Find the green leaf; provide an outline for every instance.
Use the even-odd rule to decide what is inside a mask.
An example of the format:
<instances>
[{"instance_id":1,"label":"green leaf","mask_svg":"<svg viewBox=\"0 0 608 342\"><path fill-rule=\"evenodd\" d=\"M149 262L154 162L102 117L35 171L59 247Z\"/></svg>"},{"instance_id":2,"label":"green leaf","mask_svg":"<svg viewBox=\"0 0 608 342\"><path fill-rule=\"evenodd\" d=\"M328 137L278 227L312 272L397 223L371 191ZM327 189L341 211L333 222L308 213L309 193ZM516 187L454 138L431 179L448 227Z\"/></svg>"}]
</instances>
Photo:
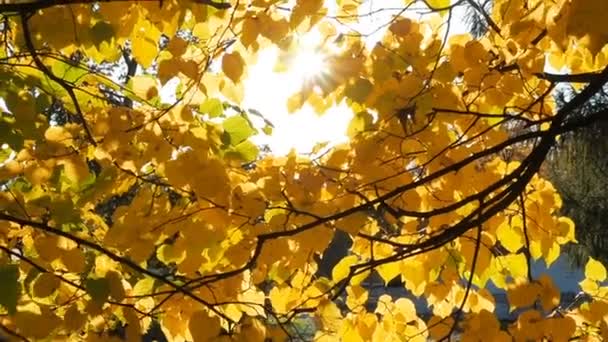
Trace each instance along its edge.
<instances>
[{"instance_id":1,"label":"green leaf","mask_svg":"<svg viewBox=\"0 0 608 342\"><path fill-rule=\"evenodd\" d=\"M207 114L212 118L220 116L223 114L224 108L222 103L219 99L215 98L207 98L199 107L199 112L206 114Z\"/></svg>"},{"instance_id":2,"label":"green leaf","mask_svg":"<svg viewBox=\"0 0 608 342\"><path fill-rule=\"evenodd\" d=\"M63 61L57 60L52 66L51 70L54 75L63 80L69 83L75 84L77 85L82 82L83 78L87 73L87 70L82 68Z\"/></svg>"},{"instance_id":3,"label":"green leaf","mask_svg":"<svg viewBox=\"0 0 608 342\"><path fill-rule=\"evenodd\" d=\"M243 141L236 146L226 151L225 156L227 157L239 159L245 162L250 162L256 160L259 152L259 148L253 143L249 141Z\"/></svg>"},{"instance_id":4,"label":"green leaf","mask_svg":"<svg viewBox=\"0 0 608 342\"><path fill-rule=\"evenodd\" d=\"M110 282L105 278L92 279L90 278L86 280L85 288L87 292L91 297L94 302L100 306L106 302L109 297L110 293Z\"/></svg>"},{"instance_id":5,"label":"green leaf","mask_svg":"<svg viewBox=\"0 0 608 342\"><path fill-rule=\"evenodd\" d=\"M18 280L19 276L19 271L17 265L4 265L0 267L0 305L7 309L8 313L12 315L12 314L16 313L16 308L19 297L21 290L20 284Z\"/></svg>"},{"instance_id":6,"label":"green leaf","mask_svg":"<svg viewBox=\"0 0 608 342\"><path fill-rule=\"evenodd\" d=\"M227 118L223 123L224 132L225 132L227 140L227 144L231 146L235 146L239 144L247 139L257 132L252 128L247 120L241 116L238 115Z\"/></svg>"}]
</instances>

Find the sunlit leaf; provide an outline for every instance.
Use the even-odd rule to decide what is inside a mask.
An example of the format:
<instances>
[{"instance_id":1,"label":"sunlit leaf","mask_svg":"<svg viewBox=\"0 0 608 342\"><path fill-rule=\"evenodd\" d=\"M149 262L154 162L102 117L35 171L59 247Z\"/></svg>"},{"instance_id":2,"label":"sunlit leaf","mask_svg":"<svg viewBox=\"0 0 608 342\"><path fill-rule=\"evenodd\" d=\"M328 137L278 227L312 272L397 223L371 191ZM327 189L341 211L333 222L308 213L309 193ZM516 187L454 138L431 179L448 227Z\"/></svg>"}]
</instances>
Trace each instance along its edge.
<instances>
[{"instance_id":1,"label":"sunlit leaf","mask_svg":"<svg viewBox=\"0 0 608 342\"><path fill-rule=\"evenodd\" d=\"M348 276L350 272L350 267L356 263L357 263L358 259L356 256L352 255L341 259L339 263L335 265L332 271L332 278L334 282L338 282L342 280Z\"/></svg>"},{"instance_id":2,"label":"sunlit leaf","mask_svg":"<svg viewBox=\"0 0 608 342\"><path fill-rule=\"evenodd\" d=\"M585 267L585 277L592 280L597 281L603 281L606 279L607 275L605 267L598 261L590 257Z\"/></svg>"},{"instance_id":3,"label":"sunlit leaf","mask_svg":"<svg viewBox=\"0 0 608 342\"><path fill-rule=\"evenodd\" d=\"M256 132L249 123L246 119L239 115L235 115L230 117L223 121L223 125L224 131L227 136L227 143L232 146L235 146L247 139L251 136Z\"/></svg>"}]
</instances>

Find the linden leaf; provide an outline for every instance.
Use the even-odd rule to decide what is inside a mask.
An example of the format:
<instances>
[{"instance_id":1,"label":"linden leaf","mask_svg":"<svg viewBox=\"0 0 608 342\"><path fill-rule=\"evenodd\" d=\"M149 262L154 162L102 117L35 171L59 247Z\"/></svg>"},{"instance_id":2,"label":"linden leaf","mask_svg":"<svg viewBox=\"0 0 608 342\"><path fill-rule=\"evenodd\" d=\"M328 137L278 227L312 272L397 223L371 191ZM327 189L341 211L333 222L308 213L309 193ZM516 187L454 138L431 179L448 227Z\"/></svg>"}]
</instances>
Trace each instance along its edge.
<instances>
[{"instance_id":1,"label":"linden leaf","mask_svg":"<svg viewBox=\"0 0 608 342\"><path fill-rule=\"evenodd\" d=\"M50 142L65 143L70 140L72 139L72 135L62 126L50 126L45 132L45 139Z\"/></svg>"},{"instance_id":2,"label":"linden leaf","mask_svg":"<svg viewBox=\"0 0 608 342\"><path fill-rule=\"evenodd\" d=\"M351 138L355 136L359 133L364 132L369 129L373 121L373 117L368 112L364 111L356 114L350 122L347 129L347 135Z\"/></svg>"},{"instance_id":3,"label":"linden leaf","mask_svg":"<svg viewBox=\"0 0 608 342\"><path fill-rule=\"evenodd\" d=\"M74 304L69 307L64 316L64 325L68 330L77 331L87 322L87 316L79 311L77 305Z\"/></svg>"},{"instance_id":4,"label":"linden leaf","mask_svg":"<svg viewBox=\"0 0 608 342\"><path fill-rule=\"evenodd\" d=\"M98 21L90 30L92 40L95 45L100 46L104 42L111 42L115 34L113 27L108 23L104 21Z\"/></svg>"},{"instance_id":5,"label":"linden leaf","mask_svg":"<svg viewBox=\"0 0 608 342\"><path fill-rule=\"evenodd\" d=\"M96 279L90 278L86 280L85 287L87 292L91 297L91 298L96 304L100 306L108 300L111 291L110 286L110 282L105 278L100 278Z\"/></svg>"},{"instance_id":6,"label":"linden leaf","mask_svg":"<svg viewBox=\"0 0 608 342\"><path fill-rule=\"evenodd\" d=\"M597 282L589 279L588 277L580 282L579 281L579 285L583 291L584 292L588 294L595 295L599 290L599 286Z\"/></svg>"},{"instance_id":7,"label":"linden leaf","mask_svg":"<svg viewBox=\"0 0 608 342\"><path fill-rule=\"evenodd\" d=\"M137 282L133 288L132 293L133 296L137 296L148 295L152 293L154 286L154 279L149 277L145 277Z\"/></svg>"},{"instance_id":8,"label":"linden leaf","mask_svg":"<svg viewBox=\"0 0 608 342\"><path fill-rule=\"evenodd\" d=\"M365 213L359 211L338 220L337 220L335 224L337 228L346 232L352 235L356 235L360 231L363 226L368 223L369 219Z\"/></svg>"},{"instance_id":9,"label":"linden leaf","mask_svg":"<svg viewBox=\"0 0 608 342\"><path fill-rule=\"evenodd\" d=\"M219 99L215 98L209 98L199 105L199 112L206 114L211 118L217 117L222 115L224 111L224 108L222 103Z\"/></svg>"},{"instance_id":10,"label":"linden leaf","mask_svg":"<svg viewBox=\"0 0 608 342\"><path fill-rule=\"evenodd\" d=\"M173 263L181 263L185 257L185 251L180 248L176 248L172 245L164 244L157 249L156 255L159 260L167 265Z\"/></svg>"},{"instance_id":11,"label":"linden leaf","mask_svg":"<svg viewBox=\"0 0 608 342\"><path fill-rule=\"evenodd\" d=\"M42 273L35 281L33 287L33 293L36 297L43 298L47 297L54 293L60 285L60 281L58 277L51 273Z\"/></svg>"},{"instance_id":12,"label":"linden leaf","mask_svg":"<svg viewBox=\"0 0 608 342\"><path fill-rule=\"evenodd\" d=\"M288 113L293 113L300 109L303 106L304 102L300 93L295 93L287 99L286 108L287 106Z\"/></svg>"},{"instance_id":13,"label":"linden leaf","mask_svg":"<svg viewBox=\"0 0 608 342\"><path fill-rule=\"evenodd\" d=\"M133 76L130 81L131 87L134 93L140 98L147 100L153 99L154 97L158 96L159 93L157 85L156 79L150 76Z\"/></svg>"},{"instance_id":14,"label":"linden leaf","mask_svg":"<svg viewBox=\"0 0 608 342\"><path fill-rule=\"evenodd\" d=\"M350 255L343 258L336 264L332 270L332 280L336 283L346 278L350 272L350 267L358 261L358 257L354 255Z\"/></svg>"},{"instance_id":15,"label":"linden leaf","mask_svg":"<svg viewBox=\"0 0 608 342\"><path fill-rule=\"evenodd\" d=\"M382 279L384 280L385 284L387 284L401 273L401 269L400 268L401 266L399 262L393 262L384 264L378 266L376 270Z\"/></svg>"},{"instance_id":16,"label":"linden leaf","mask_svg":"<svg viewBox=\"0 0 608 342\"><path fill-rule=\"evenodd\" d=\"M59 60L57 60L52 66L51 70L54 75L58 77L67 82L72 83L76 85L80 84L84 80L84 76L88 74L87 69L82 67L75 65Z\"/></svg>"},{"instance_id":17,"label":"linden leaf","mask_svg":"<svg viewBox=\"0 0 608 342\"><path fill-rule=\"evenodd\" d=\"M173 57L181 57L186 51L188 46L188 42L185 40L179 37L172 37L167 46L167 50L170 52Z\"/></svg>"},{"instance_id":18,"label":"linden leaf","mask_svg":"<svg viewBox=\"0 0 608 342\"><path fill-rule=\"evenodd\" d=\"M349 309L356 311L360 310L364 306L368 299L368 291L364 288L360 286L350 286L346 288L347 292L347 296L346 303Z\"/></svg>"},{"instance_id":19,"label":"linden leaf","mask_svg":"<svg viewBox=\"0 0 608 342\"><path fill-rule=\"evenodd\" d=\"M360 103L364 103L367 98L373 89L373 85L368 79L358 78L353 84L348 86L345 90L345 96L346 96L356 102Z\"/></svg>"},{"instance_id":20,"label":"linden leaf","mask_svg":"<svg viewBox=\"0 0 608 342\"><path fill-rule=\"evenodd\" d=\"M607 275L605 267L598 261L591 257L590 257L585 267L585 277L595 281L601 282L606 280Z\"/></svg>"},{"instance_id":21,"label":"linden leaf","mask_svg":"<svg viewBox=\"0 0 608 342\"><path fill-rule=\"evenodd\" d=\"M509 272L512 277L516 278L520 277L523 278L527 277L528 271L528 266L526 258L523 254L518 254L514 255L513 254L502 257L499 257L502 261L505 270Z\"/></svg>"},{"instance_id":22,"label":"linden leaf","mask_svg":"<svg viewBox=\"0 0 608 342\"><path fill-rule=\"evenodd\" d=\"M21 290L21 285L18 280L19 276L19 268L15 265L4 265L0 267L0 305L7 309L9 314L13 315L16 311L17 304Z\"/></svg>"},{"instance_id":23,"label":"linden leaf","mask_svg":"<svg viewBox=\"0 0 608 342\"><path fill-rule=\"evenodd\" d=\"M126 295L125 292L120 274L114 271L111 271L106 274L106 278L108 282L109 286L110 297L118 301L122 301Z\"/></svg>"},{"instance_id":24,"label":"linden leaf","mask_svg":"<svg viewBox=\"0 0 608 342\"><path fill-rule=\"evenodd\" d=\"M61 254L61 259L63 263L70 272L79 273L83 272L86 266L86 262L84 253L78 248L74 248L69 250L63 251L62 256Z\"/></svg>"},{"instance_id":25,"label":"linden leaf","mask_svg":"<svg viewBox=\"0 0 608 342\"><path fill-rule=\"evenodd\" d=\"M496 229L496 235L498 239L505 248L512 253L516 253L519 249L523 247L525 242L524 239L523 232L520 226L509 224L506 220Z\"/></svg>"},{"instance_id":26,"label":"linden leaf","mask_svg":"<svg viewBox=\"0 0 608 342\"><path fill-rule=\"evenodd\" d=\"M259 18L248 17L243 20L242 29L242 33L240 36L241 42L245 47L249 47L256 41L259 34L261 26L259 22Z\"/></svg>"},{"instance_id":27,"label":"linden leaf","mask_svg":"<svg viewBox=\"0 0 608 342\"><path fill-rule=\"evenodd\" d=\"M529 284L523 284L514 286L507 290L507 295L510 306L511 311L517 308L527 307L533 304L536 300L541 290L540 286L534 283Z\"/></svg>"},{"instance_id":28,"label":"linden leaf","mask_svg":"<svg viewBox=\"0 0 608 342\"><path fill-rule=\"evenodd\" d=\"M220 321L218 317L209 317L208 313L204 311L196 311L190 318L188 323L188 327L193 340L193 342L203 342L212 341L216 340L221 331Z\"/></svg>"},{"instance_id":29,"label":"linden leaf","mask_svg":"<svg viewBox=\"0 0 608 342\"><path fill-rule=\"evenodd\" d=\"M285 286L279 287L273 287L268 296L272 305L277 312L282 313L287 313L295 306L297 297L293 297L300 292L294 292L291 287Z\"/></svg>"},{"instance_id":30,"label":"linden leaf","mask_svg":"<svg viewBox=\"0 0 608 342\"><path fill-rule=\"evenodd\" d=\"M210 37L209 24L206 22L200 22L195 25L192 30L192 34L198 38L202 40L206 40Z\"/></svg>"},{"instance_id":31,"label":"linden leaf","mask_svg":"<svg viewBox=\"0 0 608 342\"><path fill-rule=\"evenodd\" d=\"M247 163L256 160L259 153L259 148L253 142L249 141L244 141L226 151L225 156L229 158L234 158L242 161Z\"/></svg>"},{"instance_id":32,"label":"linden leaf","mask_svg":"<svg viewBox=\"0 0 608 342\"><path fill-rule=\"evenodd\" d=\"M246 140L256 132L251 126L247 120L241 116L238 115L227 118L223 123L224 133L226 134L227 144L231 146L235 146Z\"/></svg>"},{"instance_id":33,"label":"linden leaf","mask_svg":"<svg viewBox=\"0 0 608 342\"><path fill-rule=\"evenodd\" d=\"M142 20L135 29L131 38L132 44L132 54L140 65L146 69L150 67L155 58L158 53L158 45L155 38L160 36L160 33L157 28L146 21Z\"/></svg>"},{"instance_id":34,"label":"linden leaf","mask_svg":"<svg viewBox=\"0 0 608 342\"><path fill-rule=\"evenodd\" d=\"M554 341L569 341L574 334L577 328L575 320L571 317L554 317L547 321L546 322L546 331L550 333L547 340ZM603 339L605 341L605 335Z\"/></svg>"},{"instance_id":35,"label":"linden leaf","mask_svg":"<svg viewBox=\"0 0 608 342\"><path fill-rule=\"evenodd\" d=\"M59 326L61 321L53 312L47 309L38 314L30 311L21 311L17 313L15 318L17 329L26 336L37 339L41 339L48 338L51 333Z\"/></svg>"},{"instance_id":36,"label":"linden leaf","mask_svg":"<svg viewBox=\"0 0 608 342\"><path fill-rule=\"evenodd\" d=\"M431 9L433 10L437 10L442 9L440 12L441 15L445 15L447 12L446 8L450 6L450 4L451 0L426 0L426 2Z\"/></svg>"},{"instance_id":37,"label":"linden leaf","mask_svg":"<svg viewBox=\"0 0 608 342\"><path fill-rule=\"evenodd\" d=\"M245 62L241 56L238 52L234 51L235 52L224 54L222 61L222 70L226 75L226 76L232 80L235 84L239 82L243 74Z\"/></svg>"},{"instance_id":38,"label":"linden leaf","mask_svg":"<svg viewBox=\"0 0 608 342\"><path fill-rule=\"evenodd\" d=\"M454 321L452 317L443 318L436 316L432 316L430 320L428 321L427 326L430 330L430 335L432 339L438 341L443 339L449 335L447 334L451 331Z\"/></svg>"},{"instance_id":39,"label":"linden leaf","mask_svg":"<svg viewBox=\"0 0 608 342\"><path fill-rule=\"evenodd\" d=\"M542 287L542 291L540 291L540 298L543 309L548 313L560 304L560 293L559 289L554 286L553 279L548 275L543 273L538 280Z\"/></svg>"}]
</instances>

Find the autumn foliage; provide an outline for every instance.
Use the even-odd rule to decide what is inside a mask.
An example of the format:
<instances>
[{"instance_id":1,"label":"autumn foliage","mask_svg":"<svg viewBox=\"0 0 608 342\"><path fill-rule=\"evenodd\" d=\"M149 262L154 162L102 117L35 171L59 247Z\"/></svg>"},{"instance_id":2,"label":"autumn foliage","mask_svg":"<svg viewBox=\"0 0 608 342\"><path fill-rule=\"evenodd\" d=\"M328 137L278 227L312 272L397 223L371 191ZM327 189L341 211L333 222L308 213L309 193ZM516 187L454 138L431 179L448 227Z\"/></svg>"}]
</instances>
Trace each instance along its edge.
<instances>
[{"instance_id":1,"label":"autumn foliage","mask_svg":"<svg viewBox=\"0 0 608 342\"><path fill-rule=\"evenodd\" d=\"M603 89L608 79L608 2L579 0L493 0L489 10L474 0L404 0L387 22L377 23L381 38L373 45L351 27L371 13L356 0L269 0L57 1L1 1L0 96L6 105L0 119L0 334L14 340L138 340L156 325L169 341L282 341L298 338L302 323L313 327L310 337L320 341L420 341L458 336L465 341L608 339L606 268L591 258L580 286L588 296L583 304L567 307L560 304L560 290L548 275L532 275L530 262L541 259L549 265L559 257L563 245L576 242L573 220L560 216L561 196L538 172L560 135L608 117L606 110L575 118L569 115ZM352 110L348 143L318 148L310 155L274 156L250 140L257 134L272 134L272 124L253 108L243 108L244 81L259 52L277 46L286 61L298 52L299 36L317 31L326 71L303 82L300 91L277 101L277 110L292 112L309 105L320 114L342 103ZM353 244L345 257L334 265L328 277L318 274L321 257L336 234L346 233ZM488 30L480 36L450 33L458 9L470 7L485 21ZM379 297L372 306L365 279L376 276L386 283L397 279L411 295L405 298ZM515 321L500 322L496 315L496 300L486 287L490 282L505 292ZM565 104L558 107L552 94L565 85L577 90ZM423 299L429 310L416 310L416 296ZM171 103L162 99L170 91Z\"/></svg>"}]
</instances>

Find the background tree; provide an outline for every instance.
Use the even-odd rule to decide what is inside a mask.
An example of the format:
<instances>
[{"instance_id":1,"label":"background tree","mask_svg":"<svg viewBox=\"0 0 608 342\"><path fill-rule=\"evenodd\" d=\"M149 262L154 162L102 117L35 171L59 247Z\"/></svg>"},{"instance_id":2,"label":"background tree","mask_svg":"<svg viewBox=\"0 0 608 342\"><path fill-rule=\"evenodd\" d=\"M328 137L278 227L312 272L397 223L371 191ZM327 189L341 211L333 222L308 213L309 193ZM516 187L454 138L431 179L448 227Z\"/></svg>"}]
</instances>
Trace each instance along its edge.
<instances>
[{"instance_id":1,"label":"background tree","mask_svg":"<svg viewBox=\"0 0 608 342\"><path fill-rule=\"evenodd\" d=\"M17 340L62 339L76 340L137 339L155 324L169 340L283 340L298 336L297 319L311 317L316 340L366 341L448 339L457 331L463 340L561 340L605 337L606 268L593 258L586 263L582 288L594 301L575 309L560 308L559 291L548 276L531 274L530 261L542 258L549 265L575 237L573 221L561 215L562 199L539 170L557 144L556 138L606 119L605 108L574 116L593 101L608 81L608 31L600 23L608 3L584 1L493 1L491 6L470 1L404 1L402 8L367 10L356 1L325 2L320 0L282 1L40 1L0 3L3 33L0 60L0 95L7 105L1 121L2 145L0 215L0 327L6 336ZM306 34L313 32L318 36L312 55L320 57L320 71L303 79L300 89L284 101L287 111L293 112L307 104L320 114L343 103L352 113L347 142L304 155L275 156L252 142L254 134L271 132L272 124L257 110L244 107L243 80L264 48L280 49L277 71L295 68ZM399 277L405 289L427 303L431 316L418 313L412 299L382 296L371 306L362 282L375 272L385 283ZM449 34L455 8L472 6L486 24L475 36ZM350 249L329 272L318 272L318 264L337 232L350 239ZM505 291L518 321L502 327L496 318L494 298L485 288L489 281ZM382 38L371 47L356 25L365 18L388 12L387 22L376 22ZM552 95L559 84L576 84L578 91L559 104ZM546 73L545 63L568 73Z\"/></svg>"},{"instance_id":2,"label":"background tree","mask_svg":"<svg viewBox=\"0 0 608 342\"><path fill-rule=\"evenodd\" d=\"M608 148L606 140L608 133L608 126L602 121L576 131L563 135L555 152L548 160L547 173L560 193L564 201L563 212L574 220L578 227L576 236L579 243L569 246L568 251L578 265L584 264L589 256L597 258L604 263L608 262L608 256L605 252L607 245L607 237L605 228L607 222L604 214L608 208L608 195L604 189L608 189L608 159L606 155ZM595 97L590 103L572 115L579 117L607 109L608 104L604 91ZM574 92L570 90L560 94L560 102L565 103L567 97L573 96Z\"/></svg>"}]
</instances>

